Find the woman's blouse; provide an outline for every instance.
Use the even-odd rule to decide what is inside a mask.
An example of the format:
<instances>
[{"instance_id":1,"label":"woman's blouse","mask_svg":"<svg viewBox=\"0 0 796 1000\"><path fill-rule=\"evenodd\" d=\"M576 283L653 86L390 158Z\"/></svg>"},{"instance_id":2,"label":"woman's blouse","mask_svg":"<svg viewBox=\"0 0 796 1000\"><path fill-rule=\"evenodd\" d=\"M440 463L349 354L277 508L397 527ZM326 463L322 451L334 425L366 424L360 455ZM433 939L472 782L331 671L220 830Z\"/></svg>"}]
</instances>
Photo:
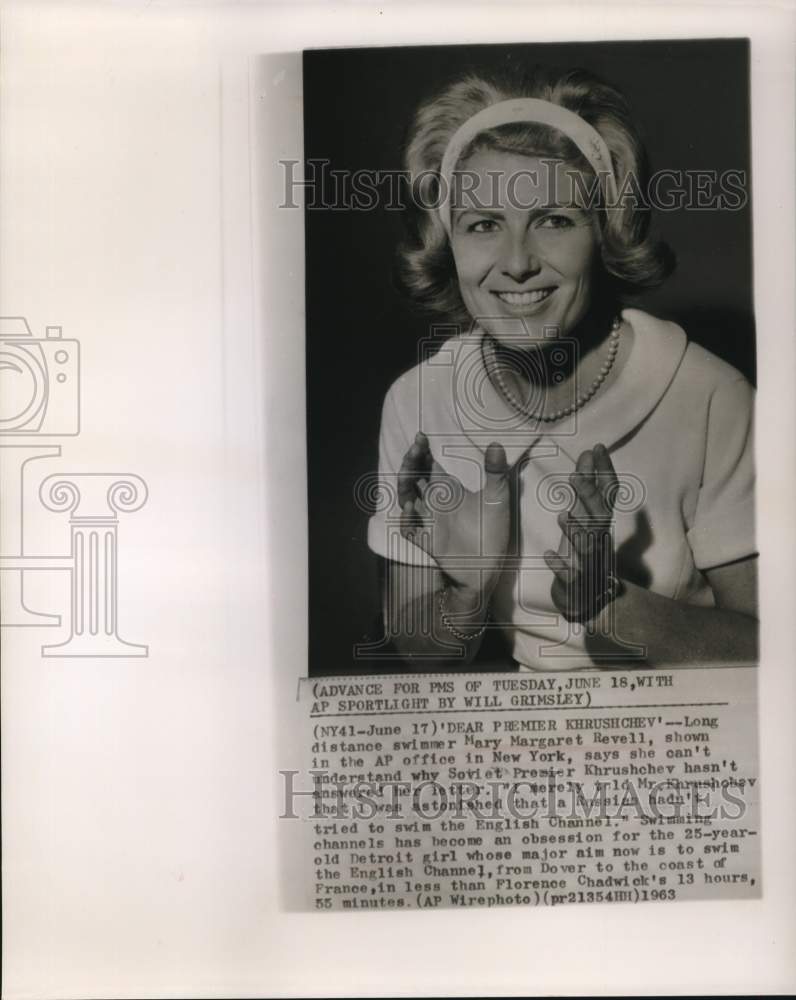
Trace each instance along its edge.
<instances>
[{"instance_id":1,"label":"woman's blouse","mask_svg":"<svg viewBox=\"0 0 796 1000\"><path fill-rule=\"evenodd\" d=\"M614 524L618 575L662 595L692 604L713 605L713 596L703 571L754 554L753 388L736 369L687 339L681 327L629 308L621 316L634 332L629 356L612 384L603 387L582 409L556 424L530 423L506 402L486 375L479 331L423 346L424 356L418 365L399 377L388 391L383 407L379 452L379 501L368 527L369 548L384 558L415 565L434 566L434 559L400 535L400 510L397 500L397 473L418 429L427 434L434 459L470 491L483 488L484 452L492 440L501 442L511 465L527 453L519 475L519 558L507 562L491 601L492 619L506 631L514 659L527 668L550 670L593 666L585 647L583 628L567 623L554 607L551 596L552 575L542 556L546 550L564 551L557 513L570 507L573 492L566 484L580 454L600 442L608 448L620 482ZM554 352L548 351L548 363L555 364Z\"/></svg>"}]
</instances>

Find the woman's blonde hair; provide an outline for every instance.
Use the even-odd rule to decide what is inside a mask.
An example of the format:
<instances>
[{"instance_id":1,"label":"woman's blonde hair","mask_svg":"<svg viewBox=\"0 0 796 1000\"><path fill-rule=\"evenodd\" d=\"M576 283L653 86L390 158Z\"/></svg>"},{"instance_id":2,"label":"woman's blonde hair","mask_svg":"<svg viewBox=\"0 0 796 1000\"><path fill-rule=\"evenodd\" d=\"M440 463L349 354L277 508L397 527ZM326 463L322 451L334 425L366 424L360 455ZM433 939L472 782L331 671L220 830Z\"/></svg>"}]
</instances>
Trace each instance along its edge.
<instances>
[{"instance_id":1,"label":"woman's blonde hair","mask_svg":"<svg viewBox=\"0 0 796 1000\"><path fill-rule=\"evenodd\" d=\"M399 251L398 281L412 300L429 310L464 320L468 315L460 296L453 257L446 233L434 205L438 192L429 191L428 180L437 178L445 151L454 132L474 114L495 103L521 97L540 98L574 111L597 130L609 148L622 207L609 212L598 211L603 278L613 285L612 294L631 293L660 284L674 268L672 251L649 236L650 212L644 201L648 172L646 152L632 122L626 100L618 90L582 69L558 73L541 70L517 79L489 78L472 74L450 85L439 94L421 105L415 116L406 152L406 168L413 193L408 220L409 236ZM488 149L563 160L584 174L594 176L591 166L573 142L557 130L543 124L518 122L484 131L463 151L460 164L477 150Z\"/></svg>"}]
</instances>

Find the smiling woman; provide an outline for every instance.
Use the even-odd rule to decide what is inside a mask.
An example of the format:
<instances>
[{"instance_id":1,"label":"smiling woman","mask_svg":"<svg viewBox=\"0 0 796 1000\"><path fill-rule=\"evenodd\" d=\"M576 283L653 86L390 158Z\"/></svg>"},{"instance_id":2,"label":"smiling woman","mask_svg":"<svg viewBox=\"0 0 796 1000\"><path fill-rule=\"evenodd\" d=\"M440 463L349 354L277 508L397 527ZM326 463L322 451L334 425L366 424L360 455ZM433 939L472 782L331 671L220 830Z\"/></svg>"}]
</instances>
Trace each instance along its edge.
<instances>
[{"instance_id":1,"label":"smiling woman","mask_svg":"<svg viewBox=\"0 0 796 1000\"><path fill-rule=\"evenodd\" d=\"M497 662L536 670L754 662L757 643L751 388L736 370L689 340L679 327L623 305L625 294L661 283L672 268L672 254L649 237L650 213L635 195L646 186L645 155L620 92L583 71L498 81L470 75L422 105L407 149L407 168L416 185L433 176L436 199L415 206L408 241L402 249L404 287L413 300L456 324L458 330L392 384L382 410L379 477L384 496L393 498L369 520L369 547L385 560L384 614L386 630L399 656L415 670L472 667L486 634L504 640Z\"/></svg>"}]
</instances>

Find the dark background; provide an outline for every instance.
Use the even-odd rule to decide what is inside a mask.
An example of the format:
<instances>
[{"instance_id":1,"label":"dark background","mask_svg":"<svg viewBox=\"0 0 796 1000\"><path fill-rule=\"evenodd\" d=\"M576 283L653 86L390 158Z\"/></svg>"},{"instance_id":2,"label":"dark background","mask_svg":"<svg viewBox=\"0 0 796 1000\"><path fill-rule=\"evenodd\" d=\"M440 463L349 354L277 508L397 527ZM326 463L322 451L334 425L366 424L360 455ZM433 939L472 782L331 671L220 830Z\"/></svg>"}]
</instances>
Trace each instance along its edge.
<instances>
[{"instance_id":1,"label":"dark background","mask_svg":"<svg viewBox=\"0 0 796 1000\"><path fill-rule=\"evenodd\" d=\"M395 289L392 278L395 250L403 231L400 213L379 208L372 211L306 210L306 270L309 534L309 674L395 671L394 662L354 660L353 645L380 637L380 603L377 559L366 546L367 518L354 503L353 486L361 474L376 470L380 413L384 395L397 374L415 365L417 340L428 334L429 319L414 312ZM305 159L329 159L331 170L402 170L403 147L416 105L467 70L491 72L519 65L586 68L624 91L650 155L651 169L745 170L750 191L748 44L744 39L690 41L619 42L321 50L304 52L304 105ZM695 339L755 380L755 359L752 278L751 207L738 211L676 211L656 214L656 229L675 251L679 267L665 285L631 303L660 317L674 319Z\"/></svg>"}]
</instances>

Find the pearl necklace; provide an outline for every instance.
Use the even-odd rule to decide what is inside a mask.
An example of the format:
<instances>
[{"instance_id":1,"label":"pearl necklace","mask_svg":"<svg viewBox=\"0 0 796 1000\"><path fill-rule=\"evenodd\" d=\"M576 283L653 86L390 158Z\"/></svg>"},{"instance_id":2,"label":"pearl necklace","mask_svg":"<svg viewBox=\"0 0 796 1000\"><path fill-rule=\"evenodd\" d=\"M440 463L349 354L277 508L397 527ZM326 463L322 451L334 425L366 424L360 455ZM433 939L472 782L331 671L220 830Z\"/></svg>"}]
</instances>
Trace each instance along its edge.
<instances>
[{"instance_id":1,"label":"pearl necklace","mask_svg":"<svg viewBox=\"0 0 796 1000\"><path fill-rule=\"evenodd\" d=\"M612 369L619 346L621 319L617 316L612 323L608 344L607 357L600 369L598 376L593 380L588 390L578 396L575 403L560 409L549 415L532 413L516 396L508 386L500 370L493 339L486 334L482 339L482 354L487 373L494 376L498 387L505 400L520 414L546 422L554 422L577 411L594 396ZM484 351L484 345L488 340L492 364L488 364Z\"/></svg>"}]
</instances>

